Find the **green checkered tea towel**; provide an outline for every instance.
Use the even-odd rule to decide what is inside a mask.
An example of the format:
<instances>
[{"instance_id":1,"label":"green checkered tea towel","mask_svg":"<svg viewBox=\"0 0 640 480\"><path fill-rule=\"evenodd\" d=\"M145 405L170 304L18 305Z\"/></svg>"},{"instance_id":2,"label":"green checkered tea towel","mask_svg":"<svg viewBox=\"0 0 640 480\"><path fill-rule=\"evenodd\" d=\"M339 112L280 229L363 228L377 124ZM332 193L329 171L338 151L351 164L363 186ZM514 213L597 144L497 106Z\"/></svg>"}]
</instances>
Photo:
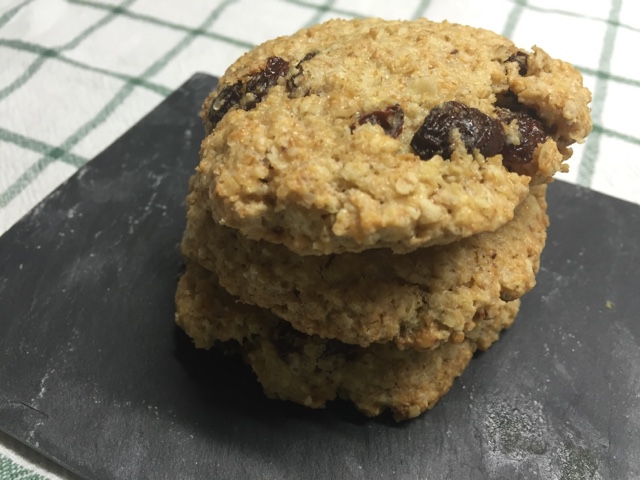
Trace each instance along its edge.
<instances>
[{"instance_id":1,"label":"green checkered tea towel","mask_svg":"<svg viewBox=\"0 0 640 480\"><path fill-rule=\"evenodd\" d=\"M557 176L562 179L640 204L640 128L635 120L640 108L640 65L635 54L640 41L640 1L632 0L401 0L390 2L366 0L193 0L181 2L170 0L0 0L0 235L79 168L114 141L195 72L200 71L220 76L229 64L248 49L264 41L334 17L350 18L370 16L409 19L423 16L486 28L506 35L524 49L537 44L553 56L573 63L583 72L585 82L594 94L593 107L594 131L584 145L576 146L570 173ZM48 465L0 435L0 480L57 478Z\"/></svg>"}]
</instances>

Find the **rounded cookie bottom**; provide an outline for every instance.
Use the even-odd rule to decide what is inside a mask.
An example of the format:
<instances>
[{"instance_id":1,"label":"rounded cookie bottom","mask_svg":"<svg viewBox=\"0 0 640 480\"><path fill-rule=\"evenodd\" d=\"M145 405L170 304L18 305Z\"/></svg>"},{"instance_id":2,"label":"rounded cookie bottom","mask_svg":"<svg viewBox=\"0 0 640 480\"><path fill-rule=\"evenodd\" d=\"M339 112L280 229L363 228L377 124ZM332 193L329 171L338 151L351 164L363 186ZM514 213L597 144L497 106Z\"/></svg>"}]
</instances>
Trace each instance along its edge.
<instances>
[{"instance_id":1,"label":"rounded cookie bottom","mask_svg":"<svg viewBox=\"0 0 640 480\"><path fill-rule=\"evenodd\" d=\"M467 334L465 340L458 344L447 343L429 351L399 350L393 343L375 344L365 348L301 333L267 310L241 303L218 284L217 276L196 264L189 264L179 283L176 295L176 322L193 340L198 348L210 348L219 343L232 341L238 345L246 362L251 366L268 397L290 401L313 408L323 408L328 401L341 398L351 401L365 415L374 416L389 408L397 421L412 418L433 407L440 398L447 393L456 378L461 375L477 349L484 350L497 340L501 330L510 326L516 315L520 304L519 300L505 303L492 318L486 318Z\"/></svg>"}]
</instances>

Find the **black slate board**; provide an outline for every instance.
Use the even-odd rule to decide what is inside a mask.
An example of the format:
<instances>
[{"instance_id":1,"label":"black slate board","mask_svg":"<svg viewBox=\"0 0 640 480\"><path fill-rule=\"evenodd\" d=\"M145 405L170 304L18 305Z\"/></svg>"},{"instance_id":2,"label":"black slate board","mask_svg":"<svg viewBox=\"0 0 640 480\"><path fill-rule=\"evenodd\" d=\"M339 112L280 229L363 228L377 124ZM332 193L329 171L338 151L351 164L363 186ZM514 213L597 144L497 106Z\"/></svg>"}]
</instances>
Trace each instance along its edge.
<instances>
[{"instance_id":1,"label":"black slate board","mask_svg":"<svg viewBox=\"0 0 640 480\"><path fill-rule=\"evenodd\" d=\"M173 294L181 266L178 245L184 225L184 199L187 179L195 166L202 130L197 114L199 105L216 80L199 73L108 149L69 180L0 239L0 429L84 477L94 479L171 479L210 478L321 479L330 478L527 479L640 478L640 207L557 181L549 190L551 228L537 287L526 298L515 326L487 352L477 356L446 397L433 410L415 420L396 425L386 416L367 420L341 401L320 412L264 398L251 373L235 359L195 350L173 323Z\"/></svg>"}]
</instances>

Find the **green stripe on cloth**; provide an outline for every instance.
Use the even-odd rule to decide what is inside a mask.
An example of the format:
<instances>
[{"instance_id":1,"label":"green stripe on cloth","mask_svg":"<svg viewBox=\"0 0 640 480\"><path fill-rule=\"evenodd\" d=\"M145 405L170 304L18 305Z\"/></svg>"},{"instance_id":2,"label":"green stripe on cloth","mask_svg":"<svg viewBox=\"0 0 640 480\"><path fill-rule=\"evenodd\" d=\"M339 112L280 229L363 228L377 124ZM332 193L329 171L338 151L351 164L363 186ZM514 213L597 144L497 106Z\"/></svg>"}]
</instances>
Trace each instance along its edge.
<instances>
[{"instance_id":1,"label":"green stripe on cloth","mask_svg":"<svg viewBox=\"0 0 640 480\"><path fill-rule=\"evenodd\" d=\"M84 124L73 134L64 141L59 147L49 152L28 169L6 190L0 194L0 208L4 207L14 198L50 164L59 159L51 155L53 151L67 153L89 133L106 120L116 108L122 104L133 92L137 86L137 82L132 81L125 84L116 94L98 113L95 117ZM237 0L227 0L219 5L216 9L212 11L202 24L196 29L192 30L176 45L144 71L140 78L143 80L157 73L169 62L192 42L199 31L210 27L226 8Z\"/></svg>"},{"instance_id":2,"label":"green stripe on cloth","mask_svg":"<svg viewBox=\"0 0 640 480\"><path fill-rule=\"evenodd\" d=\"M255 47L255 44L207 31L202 28L193 28L164 20L154 17L129 11L121 7L94 1L82 0L66 0L72 3L105 10L113 13L133 19L187 33L193 36L202 36L211 38L217 40L242 48L249 49Z\"/></svg>"},{"instance_id":3,"label":"green stripe on cloth","mask_svg":"<svg viewBox=\"0 0 640 480\"><path fill-rule=\"evenodd\" d=\"M42 475L37 474L6 457L0 455L0 479L5 480L47 480Z\"/></svg>"},{"instance_id":4,"label":"green stripe on cloth","mask_svg":"<svg viewBox=\"0 0 640 480\"><path fill-rule=\"evenodd\" d=\"M55 55L39 56L25 71L23 74L6 87L0 91L0 101L21 87L40 69L47 59ZM55 50L66 50L74 48L83 40L96 31L111 22L116 17L112 12L99 20L84 30L77 36L64 45ZM124 0L120 5L128 5L135 0ZM44 49L50 52L55 51L50 49Z\"/></svg>"},{"instance_id":5,"label":"green stripe on cloth","mask_svg":"<svg viewBox=\"0 0 640 480\"><path fill-rule=\"evenodd\" d=\"M84 70L90 71L114 78L130 82L135 82L142 87L163 96L168 96L172 90L165 86L128 75L96 67L68 58L58 51L42 47L38 45L18 40L12 40L0 39L0 46L4 46L11 49L25 51L36 54L40 56L51 58Z\"/></svg>"},{"instance_id":6,"label":"green stripe on cloth","mask_svg":"<svg viewBox=\"0 0 640 480\"><path fill-rule=\"evenodd\" d=\"M422 17L429 6L431 2L431 0L421 0L415 10L411 17L412 19L416 19Z\"/></svg>"},{"instance_id":7,"label":"green stripe on cloth","mask_svg":"<svg viewBox=\"0 0 640 480\"><path fill-rule=\"evenodd\" d=\"M49 156L53 156L57 159L76 167L79 167L86 163L87 159L83 157L67 152L65 152L61 149L40 141L12 132L0 127L0 140L15 144L21 147L38 153L45 154Z\"/></svg>"},{"instance_id":8,"label":"green stripe on cloth","mask_svg":"<svg viewBox=\"0 0 640 480\"><path fill-rule=\"evenodd\" d=\"M21 75L6 87L0 91L0 101L7 97L22 86L40 69L47 59L47 57L43 57L41 56L36 59Z\"/></svg>"},{"instance_id":9,"label":"green stripe on cloth","mask_svg":"<svg viewBox=\"0 0 640 480\"><path fill-rule=\"evenodd\" d=\"M640 80L632 79L610 74L609 72L602 71L598 70L594 70L586 67L576 66L582 73L592 75L601 78L605 80L609 80L617 82L623 84L636 87L640 87Z\"/></svg>"},{"instance_id":10,"label":"green stripe on cloth","mask_svg":"<svg viewBox=\"0 0 640 480\"><path fill-rule=\"evenodd\" d=\"M506 20L502 31L502 35L508 38L512 37L524 9L527 5L527 0L515 0L514 5Z\"/></svg>"},{"instance_id":11,"label":"green stripe on cloth","mask_svg":"<svg viewBox=\"0 0 640 480\"><path fill-rule=\"evenodd\" d=\"M52 155L44 157L39 160L24 171L17 180L12 183L5 191L0 194L0 208L4 208L18 195L36 179L46 168L49 165L59 159ZM55 149L51 151L61 152L61 149Z\"/></svg>"},{"instance_id":12,"label":"green stripe on cloth","mask_svg":"<svg viewBox=\"0 0 640 480\"><path fill-rule=\"evenodd\" d=\"M613 130L603 127L597 124L594 124L593 129L594 133L600 134L614 138L619 139L631 144L640 146L640 137L636 137L629 135Z\"/></svg>"},{"instance_id":13,"label":"green stripe on cloth","mask_svg":"<svg viewBox=\"0 0 640 480\"><path fill-rule=\"evenodd\" d=\"M562 15L571 17L597 21L607 23L616 27L620 27L634 31L640 32L640 29L610 18L600 18L595 16L580 14L575 12L559 9L546 8L532 5L526 5L527 9L539 12ZM511 0L518 4L519 0Z\"/></svg>"},{"instance_id":14,"label":"green stripe on cloth","mask_svg":"<svg viewBox=\"0 0 640 480\"><path fill-rule=\"evenodd\" d=\"M600 142L603 132L602 130L595 129L587 138L586 143L581 162L578 169L577 180L579 184L587 187L591 186L600 150ZM621 0L612 0L609 18L610 21L607 27L600 57L598 70L602 72L606 72L610 71L610 67L611 59L614 48L617 31L615 24L619 19L621 8ZM607 95L608 83L608 79L603 77L597 77L593 93L592 110L592 119L594 124L602 124L603 107Z\"/></svg>"},{"instance_id":15,"label":"green stripe on cloth","mask_svg":"<svg viewBox=\"0 0 640 480\"><path fill-rule=\"evenodd\" d=\"M327 10L342 16L354 18L364 18L364 16L360 13L339 8L335 8L332 6ZM301 0L282 0L288 3L294 5L315 9L322 8L319 5L309 2Z\"/></svg>"},{"instance_id":16,"label":"green stripe on cloth","mask_svg":"<svg viewBox=\"0 0 640 480\"><path fill-rule=\"evenodd\" d=\"M4 26L7 23L25 6L33 0L26 0L21 3L17 5L0 16L0 27Z\"/></svg>"},{"instance_id":17,"label":"green stripe on cloth","mask_svg":"<svg viewBox=\"0 0 640 480\"><path fill-rule=\"evenodd\" d=\"M319 5L315 7L316 13L306 22L302 28L307 28L312 26L318 23L324 14L331 10L331 7L335 4L335 0L327 0L323 5Z\"/></svg>"}]
</instances>

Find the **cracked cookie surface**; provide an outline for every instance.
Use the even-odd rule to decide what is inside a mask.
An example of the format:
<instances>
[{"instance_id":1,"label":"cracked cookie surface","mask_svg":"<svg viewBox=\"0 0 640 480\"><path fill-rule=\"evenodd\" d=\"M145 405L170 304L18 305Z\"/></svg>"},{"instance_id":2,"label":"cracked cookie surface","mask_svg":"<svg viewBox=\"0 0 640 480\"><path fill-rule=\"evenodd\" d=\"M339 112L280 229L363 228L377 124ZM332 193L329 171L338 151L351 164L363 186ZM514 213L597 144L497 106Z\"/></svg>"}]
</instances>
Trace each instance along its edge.
<instances>
[{"instance_id":1,"label":"cracked cookie surface","mask_svg":"<svg viewBox=\"0 0 640 480\"><path fill-rule=\"evenodd\" d=\"M525 53L508 40L492 32L459 25L418 20L411 22L368 19L351 21L335 20L260 45L237 60L220 80L219 88L208 97L201 109L207 135L201 147L201 162L197 170L208 190L207 206L219 223L239 230L248 238L282 244L300 255L358 252L384 246L402 254L429 245L444 244L485 231L493 231L511 220L517 206L525 199L532 185L547 183L556 171L564 170L570 144L582 141L591 128L588 104L591 99L579 73L570 65L551 58L538 47Z\"/></svg>"},{"instance_id":2,"label":"cracked cookie surface","mask_svg":"<svg viewBox=\"0 0 640 480\"><path fill-rule=\"evenodd\" d=\"M215 272L224 288L244 302L266 308L292 324L299 331L363 346L376 342L393 342L400 348L427 349L446 342L460 342L484 318L491 317L507 302L518 298L534 287L541 253L546 240L547 217L544 185L533 187L530 194L516 210L515 218L495 232L479 234L448 245L423 248L400 256L387 249L374 249L356 254L348 253L320 256L299 256L281 245L247 239L236 230L217 224L205 206L206 188L197 175L191 179L191 192L187 198L187 225L181 247L185 258Z\"/></svg>"},{"instance_id":3,"label":"cracked cookie surface","mask_svg":"<svg viewBox=\"0 0 640 480\"><path fill-rule=\"evenodd\" d=\"M351 401L366 415L377 415L389 407L397 421L412 418L432 407L450 388L454 380L463 372L476 349L486 350L498 338L501 330L510 326L519 308L519 301L508 302L499 309L494 317L486 319L470 332L463 342L456 344L445 344L433 350L424 351L400 350L392 344L375 344L368 348L347 345L298 332L267 310L240 303L219 286L214 274L194 264L188 264L186 271L180 280L176 294L176 322L191 337L198 348L211 348L219 342L232 343L242 354L246 362L250 364L268 397L291 401L313 408L321 408L329 401L339 397Z\"/></svg>"}]
</instances>

